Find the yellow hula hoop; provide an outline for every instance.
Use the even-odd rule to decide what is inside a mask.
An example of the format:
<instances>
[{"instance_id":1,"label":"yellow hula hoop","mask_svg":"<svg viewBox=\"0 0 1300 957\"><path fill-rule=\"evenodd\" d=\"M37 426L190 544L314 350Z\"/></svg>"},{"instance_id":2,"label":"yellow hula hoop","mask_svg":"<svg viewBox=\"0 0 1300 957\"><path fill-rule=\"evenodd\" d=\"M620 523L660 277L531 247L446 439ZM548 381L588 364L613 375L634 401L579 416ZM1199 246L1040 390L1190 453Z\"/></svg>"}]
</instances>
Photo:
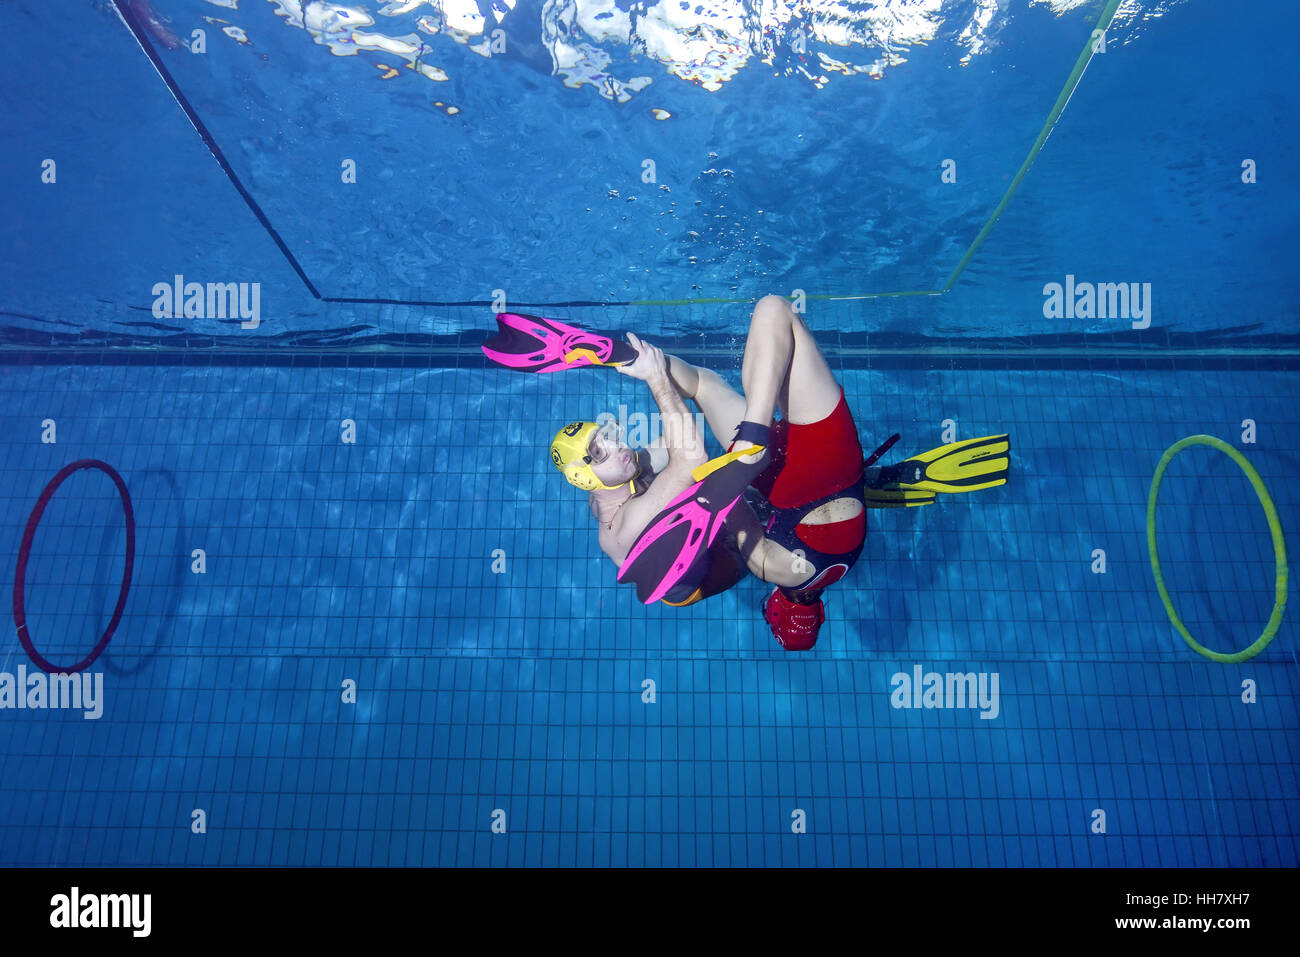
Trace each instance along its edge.
<instances>
[{"instance_id":1,"label":"yellow hula hoop","mask_svg":"<svg viewBox=\"0 0 1300 957\"><path fill-rule=\"evenodd\" d=\"M1261 652L1271 641L1280 627L1287 597L1288 572L1284 539L1276 508L1259 474L1241 452L1219 438L1207 435L1193 435L1177 442L1165 451L1156 468L1149 491L1146 521L1150 563L1161 599L1172 623L1191 648L1207 658L1222 663L1234 663L1249 660ZM1275 600L1271 615L1263 631L1253 644L1243 650L1230 654L1213 651L1204 647L1195 640L1177 614L1161 574L1156 538L1156 507L1160 485L1167 466L1178 453L1194 445L1206 445L1223 452L1239 465L1250 482L1266 514L1273 542L1276 567Z\"/></svg>"}]
</instances>

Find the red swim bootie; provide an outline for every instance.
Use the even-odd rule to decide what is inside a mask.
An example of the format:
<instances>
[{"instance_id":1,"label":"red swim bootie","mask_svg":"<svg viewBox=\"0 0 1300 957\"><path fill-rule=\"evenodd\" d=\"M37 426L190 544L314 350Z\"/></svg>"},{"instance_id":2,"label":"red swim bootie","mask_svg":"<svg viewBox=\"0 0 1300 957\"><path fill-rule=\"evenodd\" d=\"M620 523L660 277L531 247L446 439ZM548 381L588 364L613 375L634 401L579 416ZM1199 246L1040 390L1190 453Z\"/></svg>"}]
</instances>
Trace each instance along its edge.
<instances>
[{"instance_id":1,"label":"red swim bootie","mask_svg":"<svg viewBox=\"0 0 1300 957\"><path fill-rule=\"evenodd\" d=\"M788 651L802 651L811 649L817 640L818 632L825 619L824 604L819 596L812 604L802 604L789 599L778 586L763 604L764 616L778 642Z\"/></svg>"}]
</instances>

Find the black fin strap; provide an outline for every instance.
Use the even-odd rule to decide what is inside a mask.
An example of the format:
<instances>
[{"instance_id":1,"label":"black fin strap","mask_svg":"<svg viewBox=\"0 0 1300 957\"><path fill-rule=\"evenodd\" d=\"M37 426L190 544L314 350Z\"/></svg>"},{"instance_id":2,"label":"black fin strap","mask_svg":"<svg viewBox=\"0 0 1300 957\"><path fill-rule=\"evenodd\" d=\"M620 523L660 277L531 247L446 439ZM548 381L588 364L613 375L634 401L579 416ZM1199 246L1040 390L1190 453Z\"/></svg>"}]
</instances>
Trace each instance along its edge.
<instances>
[{"instance_id":1,"label":"black fin strap","mask_svg":"<svg viewBox=\"0 0 1300 957\"><path fill-rule=\"evenodd\" d=\"M881 458L901 438L901 434L895 433L881 445L864 461L863 465L864 469L868 468Z\"/></svg>"},{"instance_id":2,"label":"black fin strap","mask_svg":"<svg viewBox=\"0 0 1300 957\"><path fill-rule=\"evenodd\" d=\"M769 447L771 442L771 426L748 421L742 421L738 426L733 441L747 441L765 448Z\"/></svg>"}]
</instances>

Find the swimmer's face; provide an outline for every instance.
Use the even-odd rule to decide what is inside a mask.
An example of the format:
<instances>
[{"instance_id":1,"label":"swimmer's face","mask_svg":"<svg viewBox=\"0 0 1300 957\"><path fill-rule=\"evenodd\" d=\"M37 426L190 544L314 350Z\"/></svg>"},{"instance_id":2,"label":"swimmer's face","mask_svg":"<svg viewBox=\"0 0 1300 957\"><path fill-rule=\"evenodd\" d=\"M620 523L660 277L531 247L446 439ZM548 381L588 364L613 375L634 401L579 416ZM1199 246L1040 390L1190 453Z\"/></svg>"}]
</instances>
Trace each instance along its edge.
<instances>
[{"instance_id":1,"label":"swimmer's face","mask_svg":"<svg viewBox=\"0 0 1300 957\"><path fill-rule=\"evenodd\" d=\"M587 454L592 457L591 467L596 476L607 486L616 486L626 483L632 479L636 473L636 461L635 452L623 442L616 422L611 422L594 433Z\"/></svg>"}]
</instances>

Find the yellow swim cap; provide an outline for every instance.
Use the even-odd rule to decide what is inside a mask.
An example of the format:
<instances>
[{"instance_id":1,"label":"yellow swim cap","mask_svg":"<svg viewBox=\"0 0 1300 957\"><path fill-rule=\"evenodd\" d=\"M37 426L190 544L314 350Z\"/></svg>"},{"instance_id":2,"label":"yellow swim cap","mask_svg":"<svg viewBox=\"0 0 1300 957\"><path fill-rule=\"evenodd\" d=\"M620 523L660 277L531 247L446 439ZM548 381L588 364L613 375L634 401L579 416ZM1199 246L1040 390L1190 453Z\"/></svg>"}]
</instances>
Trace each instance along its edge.
<instances>
[{"instance_id":1,"label":"yellow swim cap","mask_svg":"<svg viewBox=\"0 0 1300 957\"><path fill-rule=\"evenodd\" d=\"M593 437L602 427L594 422L574 422L565 426L556 435L550 449L552 462L564 475L569 483L584 491L609 490L620 488L624 484L631 485L635 480L615 486L607 486L597 477L591 467L590 444Z\"/></svg>"}]
</instances>

